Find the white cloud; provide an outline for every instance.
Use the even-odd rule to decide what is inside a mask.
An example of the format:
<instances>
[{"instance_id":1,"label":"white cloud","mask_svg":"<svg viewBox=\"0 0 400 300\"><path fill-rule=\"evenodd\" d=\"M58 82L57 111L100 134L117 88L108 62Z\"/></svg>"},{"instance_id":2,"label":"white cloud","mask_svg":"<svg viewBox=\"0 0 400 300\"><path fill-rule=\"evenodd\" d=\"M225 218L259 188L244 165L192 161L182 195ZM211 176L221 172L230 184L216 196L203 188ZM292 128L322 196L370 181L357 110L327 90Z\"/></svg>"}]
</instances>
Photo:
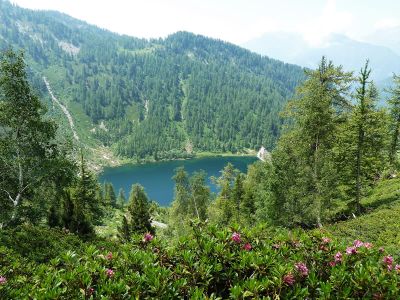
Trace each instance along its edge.
<instances>
[{"instance_id":1,"label":"white cloud","mask_svg":"<svg viewBox=\"0 0 400 300\"><path fill-rule=\"evenodd\" d=\"M385 18L378 20L374 25L374 27L376 30L381 29L394 28L392 27L400 26L400 21L399 19L391 18Z\"/></svg>"},{"instance_id":2,"label":"white cloud","mask_svg":"<svg viewBox=\"0 0 400 300\"><path fill-rule=\"evenodd\" d=\"M345 11L338 11L336 4L336 0L327 0L325 5L321 14L314 19L307 22L300 26L298 30L304 37L312 46L321 46L327 36L332 33L344 33L344 35L350 26L351 26L354 19L353 15L349 12Z\"/></svg>"}]
</instances>

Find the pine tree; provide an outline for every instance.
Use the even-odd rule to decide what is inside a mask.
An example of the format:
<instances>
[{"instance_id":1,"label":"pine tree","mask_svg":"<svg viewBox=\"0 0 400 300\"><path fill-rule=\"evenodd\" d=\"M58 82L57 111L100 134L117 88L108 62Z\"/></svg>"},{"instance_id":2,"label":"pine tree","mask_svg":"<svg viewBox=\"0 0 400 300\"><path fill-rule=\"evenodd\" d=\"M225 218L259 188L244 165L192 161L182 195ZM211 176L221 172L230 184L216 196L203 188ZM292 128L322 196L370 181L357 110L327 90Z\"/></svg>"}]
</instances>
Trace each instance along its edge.
<instances>
[{"instance_id":1,"label":"pine tree","mask_svg":"<svg viewBox=\"0 0 400 300\"><path fill-rule=\"evenodd\" d=\"M375 104L378 98L378 93L376 88L373 83L369 81L370 70L367 62L360 72L358 79L359 85L356 90L354 107L349 113L346 122L342 123L338 131L337 138L337 144L335 148L336 155L335 159L340 175L340 181L348 198L353 199L349 204L350 211L359 214L362 210L361 201L364 191L380 174L386 166L387 158L387 125L385 113L381 110L376 109Z\"/></svg>"},{"instance_id":2,"label":"pine tree","mask_svg":"<svg viewBox=\"0 0 400 300\"><path fill-rule=\"evenodd\" d=\"M105 183L104 186L104 201L106 206L117 207L117 200L114 189L112 183Z\"/></svg>"},{"instance_id":3,"label":"pine tree","mask_svg":"<svg viewBox=\"0 0 400 300\"><path fill-rule=\"evenodd\" d=\"M241 211L243 206L244 194L244 186L243 188L244 175L240 173L236 176L234 183L232 191L232 195L231 200L233 204L234 202L235 212L235 217L237 222L241 222Z\"/></svg>"},{"instance_id":4,"label":"pine tree","mask_svg":"<svg viewBox=\"0 0 400 300\"><path fill-rule=\"evenodd\" d=\"M138 233L153 232L153 227L151 226L149 210L149 202L146 194L143 187L138 184L134 184L132 187L129 198L128 210L130 217L130 227L132 233Z\"/></svg>"},{"instance_id":5,"label":"pine tree","mask_svg":"<svg viewBox=\"0 0 400 300\"><path fill-rule=\"evenodd\" d=\"M191 194L188 174L183 167L175 169L175 175L172 177L175 182L175 195L172 204L171 212L171 216L176 222L181 223L188 217L190 204Z\"/></svg>"},{"instance_id":6,"label":"pine tree","mask_svg":"<svg viewBox=\"0 0 400 300\"><path fill-rule=\"evenodd\" d=\"M351 107L346 96L352 78L351 73L344 72L341 67L336 67L323 57L317 71L307 71L308 78L298 89L295 100L289 104L288 111L291 127L281 138L276 149L273 154L274 169L277 177L277 182L274 189L276 202L273 207L278 221L287 225L302 224L306 226L321 226L324 217L337 193L337 174L332 151L334 144L337 127L342 121L342 113Z\"/></svg>"},{"instance_id":7,"label":"pine tree","mask_svg":"<svg viewBox=\"0 0 400 300\"><path fill-rule=\"evenodd\" d=\"M391 96L388 102L389 104L391 119L390 129L391 131L391 137L390 150L389 155L390 165L392 169L396 169L398 161L398 154L397 154L399 146L400 121L400 75L393 75L393 87L389 91Z\"/></svg>"},{"instance_id":8,"label":"pine tree","mask_svg":"<svg viewBox=\"0 0 400 300\"><path fill-rule=\"evenodd\" d=\"M190 206L193 208L188 211L192 211L195 213L192 215L198 219L204 221L207 217L207 209L210 197L210 190L205 181L206 174L203 170L199 172L195 172L190 178L190 183L191 199Z\"/></svg>"},{"instance_id":9,"label":"pine tree","mask_svg":"<svg viewBox=\"0 0 400 300\"><path fill-rule=\"evenodd\" d=\"M117 206L119 209L123 209L126 203L126 199L124 190L122 189L124 188L120 188L118 195L117 202Z\"/></svg>"},{"instance_id":10,"label":"pine tree","mask_svg":"<svg viewBox=\"0 0 400 300\"><path fill-rule=\"evenodd\" d=\"M118 235L120 239L124 242L129 242L131 239L131 228L127 219L126 216L123 216L122 223L120 227L118 227Z\"/></svg>"},{"instance_id":11,"label":"pine tree","mask_svg":"<svg viewBox=\"0 0 400 300\"><path fill-rule=\"evenodd\" d=\"M64 214L64 219L67 220L65 227L71 231L81 235L89 235L94 233L94 229L93 225L99 222L103 213L100 201L97 197L98 186L97 181L92 174L88 171L83 157L83 153L81 153L81 159L80 172L77 181L70 191L70 195L65 198L66 202L64 208L68 210L68 214Z\"/></svg>"}]
</instances>

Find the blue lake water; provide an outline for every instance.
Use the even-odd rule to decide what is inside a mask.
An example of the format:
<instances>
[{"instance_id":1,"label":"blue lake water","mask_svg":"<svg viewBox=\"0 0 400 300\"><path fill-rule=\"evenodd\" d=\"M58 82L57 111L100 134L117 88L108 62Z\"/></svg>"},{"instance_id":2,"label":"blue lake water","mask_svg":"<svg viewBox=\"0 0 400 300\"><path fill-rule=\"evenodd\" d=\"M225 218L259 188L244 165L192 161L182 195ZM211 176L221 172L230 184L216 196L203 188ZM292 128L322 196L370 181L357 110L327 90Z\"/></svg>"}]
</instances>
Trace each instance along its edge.
<instances>
[{"instance_id":1,"label":"blue lake water","mask_svg":"<svg viewBox=\"0 0 400 300\"><path fill-rule=\"evenodd\" d=\"M101 183L108 182L112 183L117 194L120 188L124 189L126 197L128 197L132 184L138 183L142 185L150 199L155 201L163 206L167 206L172 202L174 194L174 183L172 179L175 169L182 166L190 174L196 171L204 170L207 174L207 182L212 192L216 192L216 186L211 183L210 176L219 176L221 171L228 162L232 163L234 167L243 172L247 172L247 166L258 159L255 157L217 157L196 158L189 160L181 160L142 164L138 165L134 164L129 164L118 167L111 168L107 168L100 174L99 179Z\"/></svg>"}]
</instances>

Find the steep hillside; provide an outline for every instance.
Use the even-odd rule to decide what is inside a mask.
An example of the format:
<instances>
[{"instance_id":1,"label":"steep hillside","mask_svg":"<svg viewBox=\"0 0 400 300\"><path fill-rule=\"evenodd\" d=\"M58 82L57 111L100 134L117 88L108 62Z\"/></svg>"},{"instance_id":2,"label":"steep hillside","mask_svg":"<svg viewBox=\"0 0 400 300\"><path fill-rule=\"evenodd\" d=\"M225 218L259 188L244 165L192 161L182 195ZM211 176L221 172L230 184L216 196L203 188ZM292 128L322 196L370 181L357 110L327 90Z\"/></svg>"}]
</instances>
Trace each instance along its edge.
<instances>
[{"instance_id":1,"label":"steep hillside","mask_svg":"<svg viewBox=\"0 0 400 300\"><path fill-rule=\"evenodd\" d=\"M301 68L257 55L234 45L185 32L179 32L164 39L146 40L117 35L59 13L22 9L0 0L0 48L10 47L24 49L28 63L32 69L32 80L35 85L49 101L50 113L57 114L71 136L71 116L79 141L96 149L105 149L99 154L107 158L113 153L125 157L141 159L161 159L191 156L193 151L234 152L261 146L272 147L279 135L280 120L278 114L288 98L292 96L295 87L303 78L303 72ZM51 100L44 79L61 105Z\"/></svg>"}]
</instances>

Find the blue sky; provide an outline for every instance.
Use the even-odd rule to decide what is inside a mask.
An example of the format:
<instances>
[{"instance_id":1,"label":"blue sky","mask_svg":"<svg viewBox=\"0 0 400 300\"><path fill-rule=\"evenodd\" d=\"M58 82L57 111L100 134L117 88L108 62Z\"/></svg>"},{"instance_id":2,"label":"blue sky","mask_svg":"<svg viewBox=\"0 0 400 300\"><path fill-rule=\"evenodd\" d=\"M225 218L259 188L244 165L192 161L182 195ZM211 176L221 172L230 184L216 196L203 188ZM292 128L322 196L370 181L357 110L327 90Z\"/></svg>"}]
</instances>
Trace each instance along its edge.
<instances>
[{"instance_id":1,"label":"blue sky","mask_svg":"<svg viewBox=\"0 0 400 300\"><path fill-rule=\"evenodd\" d=\"M140 1L132 0L10 0L18 5L29 8L58 10L80 19L118 33L147 38L156 37L163 37L179 30L185 30L204 35L229 41L237 44L241 44L266 32L286 31L301 33L311 44L318 44L323 37L331 33L343 33L355 39L362 40L366 36L378 29L400 25L400 0L247 0L146 0Z\"/></svg>"}]
</instances>

